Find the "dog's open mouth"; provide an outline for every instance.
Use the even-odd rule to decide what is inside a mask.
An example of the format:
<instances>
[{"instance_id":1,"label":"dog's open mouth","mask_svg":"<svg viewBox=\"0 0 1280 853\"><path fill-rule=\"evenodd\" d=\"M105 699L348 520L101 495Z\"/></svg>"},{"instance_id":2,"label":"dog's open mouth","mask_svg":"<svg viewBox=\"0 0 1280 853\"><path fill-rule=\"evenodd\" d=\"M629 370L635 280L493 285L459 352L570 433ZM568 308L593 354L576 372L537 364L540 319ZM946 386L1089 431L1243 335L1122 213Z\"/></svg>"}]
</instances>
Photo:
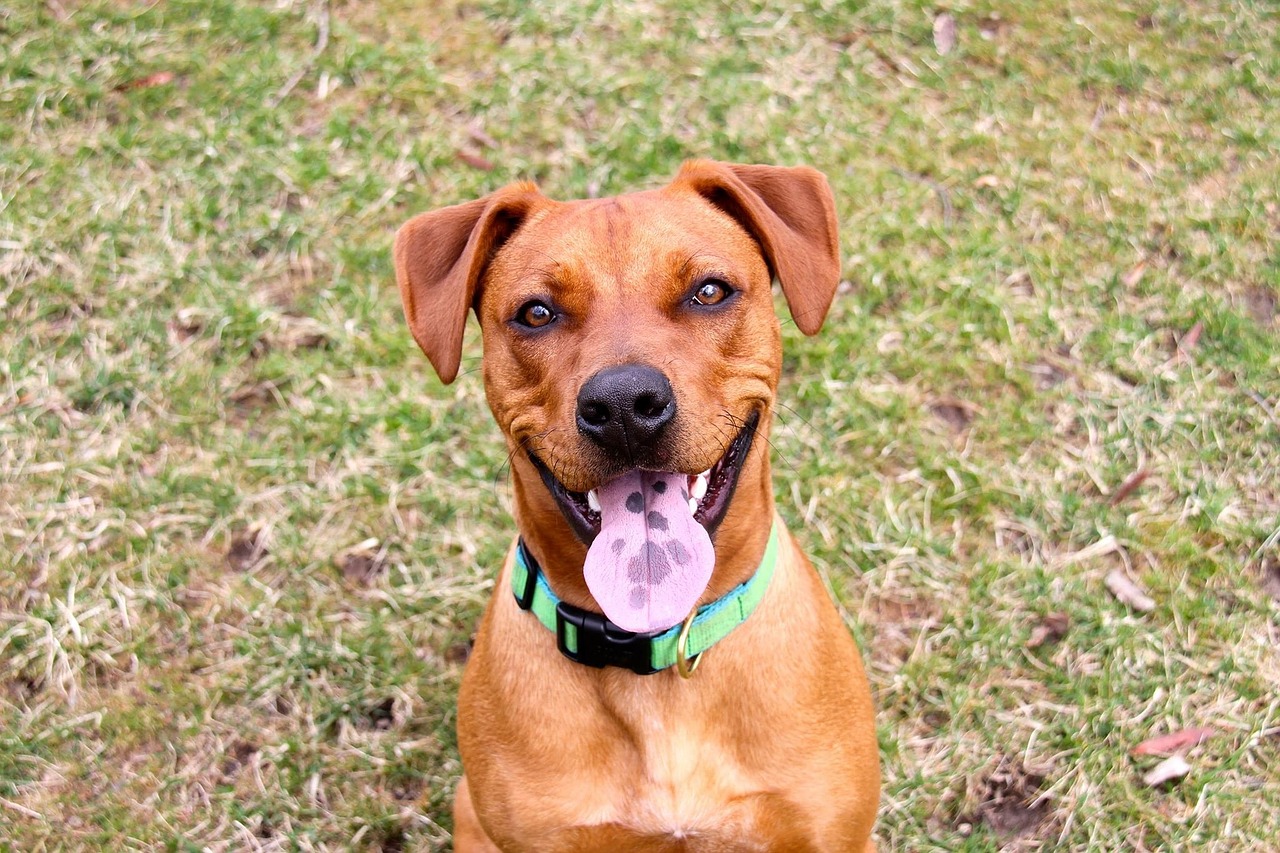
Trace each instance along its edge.
<instances>
[{"instance_id":1,"label":"dog's open mouth","mask_svg":"<svg viewBox=\"0 0 1280 853\"><path fill-rule=\"evenodd\" d=\"M760 420L758 411L750 417L721 458L707 470L694 474L636 469L624 473L585 493L567 490L535 455L529 456L576 534L590 546L583 573L591 592L612 622L627 630L641 632L661 631L682 621L696 603L712 574L715 558L711 537L726 514Z\"/></svg>"},{"instance_id":2,"label":"dog's open mouth","mask_svg":"<svg viewBox=\"0 0 1280 853\"><path fill-rule=\"evenodd\" d=\"M689 514L713 536L728 509L741 469L753 441L759 420L759 412L753 412L721 458L708 469L696 475L685 475L684 486ZM590 545L600 531L602 518L599 489L582 492L572 491L564 487L536 455L529 455L545 485L555 498L568 522L583 542Z\"/></svg>"}]
</instances>

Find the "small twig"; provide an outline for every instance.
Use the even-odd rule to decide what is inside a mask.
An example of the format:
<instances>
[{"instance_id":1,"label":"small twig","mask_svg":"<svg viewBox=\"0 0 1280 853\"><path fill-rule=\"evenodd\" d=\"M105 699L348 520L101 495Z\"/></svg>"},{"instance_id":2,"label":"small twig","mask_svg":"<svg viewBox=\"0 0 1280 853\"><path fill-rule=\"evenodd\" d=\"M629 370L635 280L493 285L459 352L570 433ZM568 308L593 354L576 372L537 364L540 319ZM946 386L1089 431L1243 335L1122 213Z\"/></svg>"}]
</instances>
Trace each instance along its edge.
<instances>
[{"instance_id":1,"label":"small twig","mask_svg":"<svg viewBox=\"0 0 1280 853\"><path fill-rule=\"evenodd\" d=\"M1245 389L1248 395L1264 412L1275 425L1280 427L1280 418L1277 417L1277 413L1265 398L1252 389Z\"/></svg>"},{"instance_id":2,"label":"small twig","mask_svg":"<svg viewBox=\"0 0 1280 853\"><path fill-rule=\"evenodd\" d=\"M27 817L43 821L44 817L41 813L4 798L0 797L0 806L7 808Z\"/></svg>"},{"instance_id":3,"label":"small twig","mask_svg":"<svg viewBox=\"0 0 1280 853\"><path fill-rule=\"evenodd\" d=\"M923 175L906 171L895 167L892 171L896 174L905 179L925 184L931 188L938 197L942 207L944 225L949 226L953 219L954 209L947 190L939 183Z\"/></svg>"},{"instance_id":4,"label":"small twig","mask_svg":"<svg viewBox=\"0 0 1280 853\"><path fill-rule=\"evenodd\" d=\"M899 73L903 70L900 64L886 52L881 49L869 36L873 33L889 33L889 30L865 30L852 36L849 40L850 45L861 39L874 56L892 71Z\"/></svg>"},{"instance_id":5,"label":"small twig","mask_svg":"<svg viewBox=\"0 0 1280 853\"><path fill-rule=\"evenodd\" d=\"M319 7L317 27L317 39L311 55L308 59L286 82L268 102L268 106L273 109L279 106L284 100L300 82L304 76L312 70L319 58L327 47L330 32L329 21L330 16L328 2L322 2Z\"/></svg>"},{"instance_id":6,"label":"small twig","mask_svg":"<svg viewBox=\"0 0 1280 853\"><path fill-rule=\"evenodd\" d=\"M1097 107L1090 125L1090 131L1096 133L1099 129L1106 114L1107 110L1105 103L1100 102Z\"/></svg>"},{"instance_id":7,"label":"small twig","mask_svg":"<svg viewBox=\"0 0 1280 853\"><path fill-rule=\"evenodd\" d=\"M1145 468L1140 468L1126 479L1114 494L1108 502L1109 506L1114 507L1135 491L1148 477L1150 472Z\"/></svg>"}]
</instances>

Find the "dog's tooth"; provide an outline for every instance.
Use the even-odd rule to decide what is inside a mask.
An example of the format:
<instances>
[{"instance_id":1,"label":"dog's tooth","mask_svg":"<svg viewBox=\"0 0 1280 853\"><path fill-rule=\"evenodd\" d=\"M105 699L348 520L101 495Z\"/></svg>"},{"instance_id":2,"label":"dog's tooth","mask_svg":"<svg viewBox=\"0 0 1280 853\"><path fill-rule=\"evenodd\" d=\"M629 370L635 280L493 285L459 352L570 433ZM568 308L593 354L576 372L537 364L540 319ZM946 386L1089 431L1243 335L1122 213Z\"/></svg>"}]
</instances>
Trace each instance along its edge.
<instances>
[{"instance_id":1,"label":"dog's tooth","mask_svg":"<svg viewBox=\"0 0 1280 853\"><path fill-rule=\"evenodd\" d=\"M599 512L601 511L601 505L596 491L594 489L587 492L587 502L589 507L592 511Z\"/></svg>"},{"instance_id":2,"label":"dog's tooth","mask_svg":"<svg viewBox=\"0 0 1280 853\"><path fill-rule=\"evenodd\" d=\"M708 490L708 478L704 475L699 475L694 481L690 488L690 494L693 499L699 501L705 496Z\"/></svg>"},{"instance_id":3,"label":"dog's tooth","mask_svg":"<svg viewBox=\"0 0 1280 853\"><path fill-rule=\"evenodd\" d=\"M695 514L697 510L698 506L698 502L691 497L688 502L688 506L691 516Z\"/></svg>"}]
</instances>

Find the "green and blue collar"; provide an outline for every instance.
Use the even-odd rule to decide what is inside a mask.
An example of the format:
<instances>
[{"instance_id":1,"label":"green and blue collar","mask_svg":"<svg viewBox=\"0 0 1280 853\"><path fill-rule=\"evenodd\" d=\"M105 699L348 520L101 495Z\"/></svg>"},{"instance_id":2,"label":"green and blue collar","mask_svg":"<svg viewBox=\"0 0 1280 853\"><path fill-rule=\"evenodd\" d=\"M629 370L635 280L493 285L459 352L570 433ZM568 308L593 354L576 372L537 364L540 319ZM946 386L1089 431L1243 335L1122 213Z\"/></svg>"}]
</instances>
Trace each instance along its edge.
<instances>
[{"instance_id":1,"label":"green and blue collar","mask_svg":"<svg viewBox=\"0 0 1280 853\"><path fill-rule=\"evenodd\" d=\"M518 540L510 584L519 607L532 612L542 625L555 633L559 651L572 661L596 668L611 666L626 668L637 674L650 674L675 666L687 677L701 653L723 639L750 616L763 598L776 566L779 544L778 524L775 519L762 560L753 576L720 598L697 609L690 620L661 632L650 634L633 633L620 628L600 614L585 610L561 600L551 589L537 562L527 550L522 539Z\"/></svg>"}]
</instances>

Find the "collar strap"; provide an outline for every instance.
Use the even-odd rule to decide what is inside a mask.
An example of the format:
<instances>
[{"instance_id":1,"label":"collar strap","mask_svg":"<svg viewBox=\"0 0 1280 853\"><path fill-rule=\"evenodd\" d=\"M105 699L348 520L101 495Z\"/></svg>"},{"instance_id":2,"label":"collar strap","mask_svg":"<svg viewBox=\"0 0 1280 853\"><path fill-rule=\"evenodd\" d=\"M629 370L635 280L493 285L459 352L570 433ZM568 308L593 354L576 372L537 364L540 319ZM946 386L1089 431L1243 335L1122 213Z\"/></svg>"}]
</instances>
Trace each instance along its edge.
<instances>
[{"instance_id":1,"label":"collar strap","mask_svg":"<svg viewBox=\"0 0 1280 853\"><path fill-rule=\"evenodd\" d=\"M676 664L682 623L659 633L633 633L620 628L600 614L582 609L559 599L552 590L538 564L520 539L517 544L510 584L519 608L531 611L544 626L555 633L559 651L572 661L593 667L618 666L642 675L654 673ZM754 575L719 599L699 608L687 635L685 653L690 660L721 640L748 618L763 598L775 569L779 544L778 525L775 521L760 565Z\"/></svg>"}]
</instances>

